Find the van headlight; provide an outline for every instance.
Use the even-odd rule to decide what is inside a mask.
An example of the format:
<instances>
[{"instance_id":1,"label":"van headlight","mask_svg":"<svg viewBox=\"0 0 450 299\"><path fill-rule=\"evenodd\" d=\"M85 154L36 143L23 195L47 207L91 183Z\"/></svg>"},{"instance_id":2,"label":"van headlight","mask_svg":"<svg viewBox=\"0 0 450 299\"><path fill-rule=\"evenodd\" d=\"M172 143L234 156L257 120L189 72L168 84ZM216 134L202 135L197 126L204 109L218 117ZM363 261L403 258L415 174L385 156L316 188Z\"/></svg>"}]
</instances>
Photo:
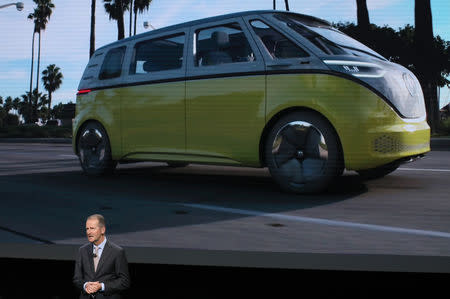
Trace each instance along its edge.
<instances>
[{"instance_id":1,"label":"van headlight","mask_svg":"<svg viewBox=\"0 0 450 299\"><path fill-rule=\"evenodd\" d=\"M404 67L400 65L386 61L387 62L357 61L344 59L340 60L323 59L323 62L332 70L340 73L349 75L360 81L375 92L389 105L393 108L400 117L405 118L423 119L426 114L424 99L420 84L416 77L408 70Z\"/></svg>"},{"instance_id":2,"label":"van headlight","mask_svg":"<svg viewBox=\"0 0 450 299\"><path fill-rule=\"evenodd\" d=\"M383 77L386 71L383 68L383 67L375 63L354 61L340 60L324 60L324 63L328 65L332 69L339 72L349 74L361 78L378 78Z\"/></svg>"}]
</instances>

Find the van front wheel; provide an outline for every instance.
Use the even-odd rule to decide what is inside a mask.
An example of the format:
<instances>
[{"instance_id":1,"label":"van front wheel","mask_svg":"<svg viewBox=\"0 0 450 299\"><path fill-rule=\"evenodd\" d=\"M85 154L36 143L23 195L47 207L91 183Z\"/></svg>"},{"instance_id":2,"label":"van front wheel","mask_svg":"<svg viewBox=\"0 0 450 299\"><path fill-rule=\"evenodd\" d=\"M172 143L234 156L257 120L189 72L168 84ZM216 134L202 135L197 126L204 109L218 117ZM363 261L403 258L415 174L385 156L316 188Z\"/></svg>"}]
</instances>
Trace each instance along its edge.
<instances>
[{"instance_id":1,"label":"van front wheel","mask_svg":"<svg viewBox=\"0 0 450 299\"><path fill-rule=\"evenodd\" d=\"M341 147L336 133L329 123L319 115L315 113L304 111L299 111L288 114L278 120L272 128L266 139L265 146L265 160L272 177L284 191L296 193L315 193L323 191L334 178L342 174L343 170L343 163Z\"/></svg>"},{"instance_id":2,"label":"van front wheel","mask_svg":"<svg viewBox=\"0 0 450 299\"><path fill-rule=\"evenodd\" d=\"M111 149L109 139L103 126L96 122L89 122L84 125L78 138L77 145L80 163L85 174L93 176L98 176L106 174L111 174L114 170L118 162L112 160Z\"/></svg>"}]
</instances>

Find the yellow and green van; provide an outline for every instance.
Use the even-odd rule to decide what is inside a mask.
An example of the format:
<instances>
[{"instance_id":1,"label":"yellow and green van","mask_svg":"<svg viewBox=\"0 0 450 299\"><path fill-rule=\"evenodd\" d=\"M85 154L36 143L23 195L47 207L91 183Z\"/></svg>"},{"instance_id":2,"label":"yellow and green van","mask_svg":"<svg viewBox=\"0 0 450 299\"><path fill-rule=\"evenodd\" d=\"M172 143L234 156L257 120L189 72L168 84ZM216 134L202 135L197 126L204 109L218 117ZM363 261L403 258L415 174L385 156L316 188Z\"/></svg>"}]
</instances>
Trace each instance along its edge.
<instances>
[{"instance_id":1,"label":"yellow and green van","mask_svg":"<svg viewBox=\"0 0 450 299\"><path fill-rule=\"evenodd\" d=\"M393 171L402 163L422 156L429 151L430 130L427 124L423 94L417 78L407 69L386 59L369 48L332 27L328 22L314 17L290 12L272 11L248 11L193 21L147 32L109 44L95 51L85 70L78 88L75 119L73 125L73 148L86 175L110 174L118 164L133 161L162 161L171 166L183 166L194 163L255 167L268 167L271 175L283 190L299 194L324 191L331 181L342 174L344 169L353 170L368 178L381 177Z\"/></svg>"}]
</instances>

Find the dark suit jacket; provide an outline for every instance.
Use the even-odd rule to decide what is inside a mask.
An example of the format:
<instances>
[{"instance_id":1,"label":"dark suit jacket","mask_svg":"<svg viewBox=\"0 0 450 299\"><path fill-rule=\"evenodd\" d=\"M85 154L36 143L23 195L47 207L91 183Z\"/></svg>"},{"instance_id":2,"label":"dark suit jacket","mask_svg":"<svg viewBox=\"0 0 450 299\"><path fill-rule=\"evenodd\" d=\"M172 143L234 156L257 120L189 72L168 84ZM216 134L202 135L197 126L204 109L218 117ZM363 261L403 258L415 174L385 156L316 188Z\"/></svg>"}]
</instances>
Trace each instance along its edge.
<instances>
[{"instance_id":1,"label":"dark suit jacket","mask_svg":"<svg viewBox=\"0 0 450 299\"><path fill-rule=\"evenodd\" d=\"M96 272L94 272L93 251L93 244L89 243L80 247L76 260L73 281L76 287L81 291L80 298L90 298L83 288L84 283L90 281L96 281L103 282L105 286L104 292L100 291L96 293L96 299L106 298L117 299L121 298L121 292L129 288L130 284L130 278L128 269L128 265L124 250L119 246L107 240L99 261Z\"/></svg>"}]
</instances>

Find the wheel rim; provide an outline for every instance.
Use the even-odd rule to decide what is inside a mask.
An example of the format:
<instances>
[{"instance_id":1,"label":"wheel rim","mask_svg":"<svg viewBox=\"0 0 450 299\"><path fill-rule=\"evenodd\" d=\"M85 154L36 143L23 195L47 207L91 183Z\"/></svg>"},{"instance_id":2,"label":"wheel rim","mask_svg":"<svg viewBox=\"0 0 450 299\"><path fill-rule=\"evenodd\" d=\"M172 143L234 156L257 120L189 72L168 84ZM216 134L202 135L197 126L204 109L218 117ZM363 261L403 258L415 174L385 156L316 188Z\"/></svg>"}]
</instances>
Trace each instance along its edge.
<instances>
[{"instance_id":1,"label":"wheel rim","mask_svg":"<svg viewBox=\"0 0 450 299\"><path fill-rule=\"evenodd\" d=\"M80 138L79 154L81 162L86 168L92 167L96 167L103 162L105 157L106 145L106 139L100 130L93 128L88 129L84 130Z\"/></svg>"},{"instance_id":2,"label":"wheel rim","mask_svg":"<svg viewBox=\"0 0 450 299\"><path fill-rule=\"evenodd\" d=\"M295 121L287 124L278 130L272 145L272 153L276 172L280 175L283 180L293 186L301 186L308 182L319 178L325 176L325 170L328 159L328 148L324 137L321 131L310 123L303 121Z\"/></svg>"}]
</instances>

